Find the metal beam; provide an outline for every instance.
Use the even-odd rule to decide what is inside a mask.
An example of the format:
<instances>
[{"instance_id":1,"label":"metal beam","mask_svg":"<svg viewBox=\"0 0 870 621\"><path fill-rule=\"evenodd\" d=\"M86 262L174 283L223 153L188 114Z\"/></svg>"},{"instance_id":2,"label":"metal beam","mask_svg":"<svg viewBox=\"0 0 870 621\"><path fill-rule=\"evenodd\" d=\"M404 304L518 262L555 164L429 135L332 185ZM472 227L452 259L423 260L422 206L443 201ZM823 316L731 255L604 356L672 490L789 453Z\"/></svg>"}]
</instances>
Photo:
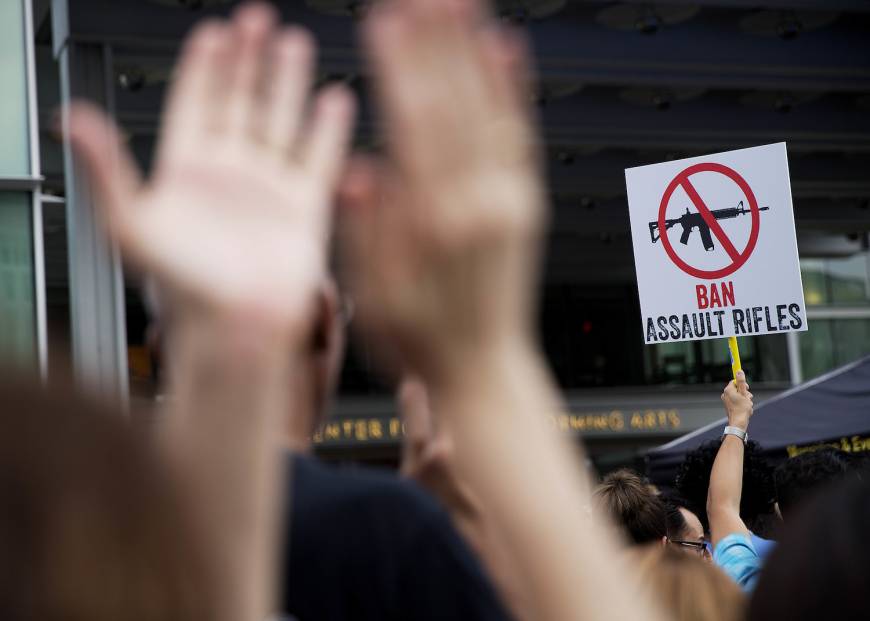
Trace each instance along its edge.
<instances>
[{"instance_id":1,"label":"metal beam","mask_svg":"<svg viewBox=\"0 0 870 621\"><path fill-rule=\"evenodd\" d=\"M102 231L91 190L81 162L69 146L66 119L64 114L64 162L67 203L72 348L76 377L86 387L121 403L126 403L128 388L123 275L118 255ZM61 101L64 106L74 99L86 99L99 103L111 112L113 107L113 90L111 86L111 59L107 45L70 43L64 36L68 29L59 17L67 14L67 0L53 0L53 22L55 42L61 74Z\"/></svg>"}]
</instances>

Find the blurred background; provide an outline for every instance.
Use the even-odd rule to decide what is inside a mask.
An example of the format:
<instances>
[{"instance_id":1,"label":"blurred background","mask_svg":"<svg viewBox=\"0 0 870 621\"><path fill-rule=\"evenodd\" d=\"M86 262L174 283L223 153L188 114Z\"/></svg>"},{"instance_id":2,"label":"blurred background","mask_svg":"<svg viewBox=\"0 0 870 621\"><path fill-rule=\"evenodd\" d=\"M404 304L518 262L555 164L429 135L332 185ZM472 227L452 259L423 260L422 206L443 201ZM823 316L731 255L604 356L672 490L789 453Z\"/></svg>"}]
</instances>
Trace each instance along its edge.
<instances>
[{"instance_id":1,"label":"blurred background","mask_svg":"<svg viewBox=\"0 0 870 621\"><path fill-rule=\"evenodd\" d=\"M505 0L495 3L500 18L528 32L536 54L539 78L532 96L542 123L553 212L539 324L544 346L571 412L553 421L566 434L583 435L592 461L604 472L620 465L636 465L645 450L720 418L719 393L731 370L724 340L643 346L622 171L627 167L780 141L787 141L804 288L810 321L808 333L741 338L741 354L755 394L761 399L870 353L870 5L866 0L705 0L693 3L562 0ZM180 40L195 21L209 14L225 14L235 3L223 0L2 0L0 10L0 358L51 376L74 373L92 387L142 406L158 399L159 362L140 279L125 269L100 237L87 184L73 155L53 136L54 114L60 104L78 96L101 103L115 116L143 168L150 165L161 104ZM402 433L388 383L375 376L368 344L354 341L349 350L332 416L317 438L319 452L328 459L395 465ZM310 28L321 45L318 82L344 81L358 93L364 106L355 145L375 151L383 146L377 119L372 117L366 70L361 63L353 29L369 3L362 0L287 0L277 3L285 18Z\"/></svg>"}]
</instances>

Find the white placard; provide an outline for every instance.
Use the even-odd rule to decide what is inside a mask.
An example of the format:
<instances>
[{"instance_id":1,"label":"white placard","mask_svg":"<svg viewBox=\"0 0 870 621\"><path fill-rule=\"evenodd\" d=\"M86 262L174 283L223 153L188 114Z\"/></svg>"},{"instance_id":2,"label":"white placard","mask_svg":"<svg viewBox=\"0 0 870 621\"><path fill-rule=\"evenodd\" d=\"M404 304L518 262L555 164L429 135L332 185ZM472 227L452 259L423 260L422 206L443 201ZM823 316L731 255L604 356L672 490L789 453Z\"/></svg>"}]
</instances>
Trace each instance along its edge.
<instances>
[{"instance_id":1,"label":"white placard","mask_svg":"<svg viewBox=\"0 0 870 621\"><path fill-rule=\"evenodd\" d=\"M807 330L807 324L797 248L785 142L627 169L625 173L644 337L647 344L735 336L742 336Z\"/></svg>"}]
</instances>

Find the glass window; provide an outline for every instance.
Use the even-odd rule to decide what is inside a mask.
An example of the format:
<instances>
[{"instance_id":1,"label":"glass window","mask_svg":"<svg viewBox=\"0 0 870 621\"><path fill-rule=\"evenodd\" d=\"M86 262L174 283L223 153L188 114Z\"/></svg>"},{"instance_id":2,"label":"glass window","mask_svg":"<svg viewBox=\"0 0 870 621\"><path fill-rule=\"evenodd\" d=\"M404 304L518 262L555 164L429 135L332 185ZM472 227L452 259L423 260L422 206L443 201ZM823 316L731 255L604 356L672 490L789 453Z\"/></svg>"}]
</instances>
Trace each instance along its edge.
<instances>
[{"instance_id":1,"label":"glass window","mask_svg":"<svg viewBox=\"0 0 870 621\"><path fill-rule=\"evenodd\" d=\"M725 339L710 339L699 341L668 343L648 346L647 382L652 383L702 384L727 382L732 373L730 355ZM740 338L739 343L742 366L751 382L786 382L789 378L787 343L785 335L768 335L763 337Z\"/></svg>"},{"instance_id":2,"label":"glass window","mask_svg":"<svg viewBox=\"0 0 870 621\"><path fill-rule=\"evenodd\" d=\"M801 261L801 273L804 291L805 301L808 306L814 306L829 304L825 275L825 261L820 259L805 259Z\"/></svg>"},{"instance_id":3,"label":"glass window","mask_svg":"<svg viewBox=\"0 0 870 621\"><path fill-rule=\"evenodd\" d=\"M806 302L808 306L830 305L856 305L863 306L870 303L870 259L867 252L860 252L850 257L831 259L805 259L800 262Z\"/></svg>"},{"instance_id":4,"label":"glass window","mask_svg":"<svg viewBox=\"0 0 870 621\"><path fill-rule=\"evenodd\" d=\"M831 302L837 304L866 304L870 298L870 279L868 279L868 253L859 253L851 257L828 261L828 277Z\"/></svg>"},{"instance_id":5,"label":"glass window","mask_svg":"<svg viewBox=\"0 0 870 621\"><path fill-rule=\"evenodd\" d=\"M800 333L800 348L804 377L810 379L837 367L844 365L870 353L870 318L848 319L810 319L807 332Z\"/></svg>"},{"instance_id":6,"label":"glass window","mask_svg":"<svg viewBox=\"0 0 870 621\"><path fill-rule=\"evenodd\" d=\"M0 361L11 361L26 365L36 364L36 338L33 259L30 197L27 193L0 192Z\"/></svg>"},{"instance_id":7,"label":"glass window","mask_svg":"<svg viewBox=\"0 0 870 621\"><path fill-rule=\"evenodd\" d=\"M0 4L0 137L0 176L22 177L30 175L29 157L28 110L23 4L24 0L3 0Z\"/></svg>"}]
</instances>

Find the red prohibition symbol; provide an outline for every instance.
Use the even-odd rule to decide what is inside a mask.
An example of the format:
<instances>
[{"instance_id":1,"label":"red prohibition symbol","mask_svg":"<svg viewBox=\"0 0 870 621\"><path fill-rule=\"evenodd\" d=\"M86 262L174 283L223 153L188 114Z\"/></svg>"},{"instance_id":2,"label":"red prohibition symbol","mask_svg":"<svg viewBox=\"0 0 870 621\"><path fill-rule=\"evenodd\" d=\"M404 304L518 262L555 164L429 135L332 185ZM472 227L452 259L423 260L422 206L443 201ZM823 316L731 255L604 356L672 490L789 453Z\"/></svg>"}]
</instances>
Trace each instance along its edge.
<instances>
[{"instance_id":1,"label":"red prohibition symbol","mask_svg":"<svg viewBox=\"0 0 870 621\"><path fill-rule=\"evenodd\" d=\"M734 170L724 165L716 163L701 163L690 166L678 174L670 183L663 194L658 215L659 230L663 232L660 236L662 244L671 261L680 269L690 275L705 279L718 279L730 275L741 267L748 259L755 247L759 235L760 217L757 201L748 183ZM709 228L731 259L731 264L716 270L704 270L691 266L680 258L674 250L668 238L666 226L666 209L675 190L681 186ZM690 181L690 177L700 172L711 172L721 174L732 180L740 189L747 199L751 212L751 232L745 248L741 251L737 250Z\"/></svg>"}]
</instances>

